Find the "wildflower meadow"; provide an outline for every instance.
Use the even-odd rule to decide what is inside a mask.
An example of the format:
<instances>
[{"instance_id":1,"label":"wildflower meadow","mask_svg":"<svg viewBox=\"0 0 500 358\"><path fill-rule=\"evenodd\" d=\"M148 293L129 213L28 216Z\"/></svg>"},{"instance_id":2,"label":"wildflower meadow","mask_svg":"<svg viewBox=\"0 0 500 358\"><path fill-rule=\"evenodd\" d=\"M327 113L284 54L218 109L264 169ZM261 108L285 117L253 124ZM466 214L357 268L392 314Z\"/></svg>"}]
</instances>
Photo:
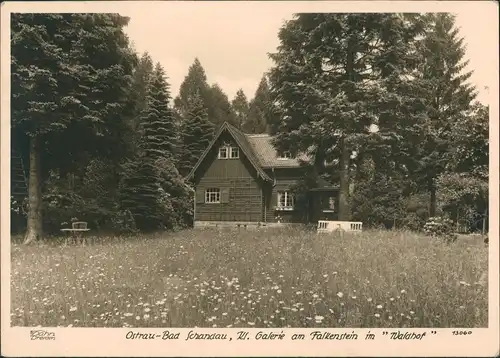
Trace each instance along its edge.
<instances>
[{"instance_id":1,"label":"wildflower meadow","mask_svg":"<svg viewBox=\"0 0 500 358\"><path fill-rule=\"evenodd\" d=\"M78 327L358 327L487 327L488 310L487 269L488 250L481 239L462 237L452 244L414 233L397 231L366 231L360 234L319 234L304 230L275 230L247 231L206 229L128 238L118 237L93 238L87 246L64 245L59 243L36 245L11 244L11 322L12 326Z\"/></svg>"}]
</instances>

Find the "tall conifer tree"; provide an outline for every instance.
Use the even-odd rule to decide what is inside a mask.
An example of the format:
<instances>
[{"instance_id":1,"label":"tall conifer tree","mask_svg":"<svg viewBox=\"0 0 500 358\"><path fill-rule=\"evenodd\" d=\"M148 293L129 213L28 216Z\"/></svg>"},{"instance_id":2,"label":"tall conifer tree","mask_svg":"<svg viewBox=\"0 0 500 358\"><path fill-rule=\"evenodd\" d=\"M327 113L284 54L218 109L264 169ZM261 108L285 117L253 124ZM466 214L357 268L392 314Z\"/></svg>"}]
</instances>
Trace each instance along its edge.
<instances>
[{"instance_id":1,"label":"tall conifer tree","mask_svg":"<svg viewBox=\"0 0 500 358\"><path fill-rule=\"evenodd\" d=\"M463 39L458 36L459 30L455 27L454 16L448 13L428 14L428 27L426 35L420 43L421 64L420 71L417 75L423 84L421 94L425 100L425 120L421 124L424 129L425 140L417 144L419 149L418 154L414 157L417 161L414 165L414 172L430 194L429 216L435 216L437 207L436 178L446 171L447 158L445 154L454 143L452 132L454 125L467 115L476 96L476 90L468 81L472 75L472 71L465 71L468 61L464 60L465 50Z\"/></svg>"},{"instance_id":2,"label":"tall conifer tree","mask_svg":"<svg viewBox=\"0 0 500 358\"><path fill-rule=\"evenodd\" d=\"M153 61L149 53L145 52L140 58L133 75L133 90L132 94L134 103L134 120L131 124L132 130L137 132L140 128L140 118L146 107L147 103L147 97L154 70L154 66Z\"/></svg>"},{"instance_id":3,"label":"tall conifer tree","mask_svg":"<svg viewBox=\"0 0 500 358\"><path fill-rule=\"evenodd\" d=\"M132 214L139 230L152 230L162 227L172 227L174 223L170 220L175 210L171 197L173 191L178 195L183 184L175 166L174 157L174 151L177 145L175 141L176 137L175 117L172 109L169 105L170 98L169 86L166 80L164 71L160 64L156 64L147 96L147 103L141 121L144 133L141 139L141 151L134 161L128 164L123 184L122 195L122 203Z\"/></svg>"},{"instance_id":4,"label":"tall conifer tree","mask_svg":"<svg viewBox=\"0 0 500 358\"><path fill-rule=\"evenodd\" d=\"M195 58L194 62L189 68L186 76L180 86L179 93L174 102L176 108L183 117L187 114L190 107L190 99L194 97L198 93L206 110L208 110L211 99L211 94L210 87L207 81L207 77L205 71L198 58Z\"/></svg>"},{"instance_id":5,"label":"tall conifer tree","mask_svg":"<svg viewBox=\"0 0 500 358\"><path fill-rule=\"evenodd\" d=\"M210 88L210 99L209 104L207 110L208 117L211 122L216 126L223 124L221 123L227 122L237 127L237 118L233 108L232 107L228 97L224 92L221 87L217 84L213 84Z\"/></svg>"},{"instance_id":6,"label":"tall conifer tree","mask_svg":"<svg viewBox=\"0 0 500 358\"><path fill-rule=\"evenodd\" d=\"M135 58L123 29L129 19L116 14L13 14L11 18L12 40L11 46L12 100L12 131L13 143L20 152L29 153L29 203L28 224L25 243L42 238L42 187L43 173L51 169L59 171L62 175L85 167L90 156L103 156L117 160L122 155L125 144L123 134L126 129L124 110L127 104Z\"/></svg>"},{"instance_id":7,"label":"tall conifer tree","mask_svg":"<svg viewBox=\"0 0 500 358\"><path fill-rule=\"evenodd\" d=\"M273 134L272 128L274 130L275 118L272 114L273 104L271 101L270 93L268 83L266 76L263 76L260 82L253 98L249 104L248 115L243 126L244 131L250 133L265 133L270 130Z\"/></svg>"},{"instance_id":8,"label":"tall conifer tree","mask_svg":"<svg viewBox=\"0 0 500 358\"><path fill-rule=\"evenodd\" d=\"M155 160L159 158L171 157L176 147L176 119L173 111L170 107L169 102L171 98L169 90L169 85L166 80L164 70L160 64L156 64L147 97L148 104L142 116L145 140L142 142L147 156Z\"/></svg>"},{"instance_id":9,"label":"tall conifer tree","mask_svg":"<svg viewBox=\"0 0 500 358\"><path fill-rule=\"evenodd\" d=\"M195 94L193 98L190 101L190 107L183 123L182 132L182 154L179 166L180 171L183 176L187 175L194 166L211 141L213 136L214 129L214 125L209 121L207 112L203 105L202 99L199 94Z\"/></svg>"},{"instance_id":10,"label":"tall conifer tree","mask_svg":"<svg viewBox=\"0 0 500 358\"><path fill-rule=\"evenodd\" d=\"M241 88L237 92L235 97L232 102L232 106L236 116L236 126L241 130L248 117L249 106L247 98L245 94Z\"/></svg>"}]
</instances>

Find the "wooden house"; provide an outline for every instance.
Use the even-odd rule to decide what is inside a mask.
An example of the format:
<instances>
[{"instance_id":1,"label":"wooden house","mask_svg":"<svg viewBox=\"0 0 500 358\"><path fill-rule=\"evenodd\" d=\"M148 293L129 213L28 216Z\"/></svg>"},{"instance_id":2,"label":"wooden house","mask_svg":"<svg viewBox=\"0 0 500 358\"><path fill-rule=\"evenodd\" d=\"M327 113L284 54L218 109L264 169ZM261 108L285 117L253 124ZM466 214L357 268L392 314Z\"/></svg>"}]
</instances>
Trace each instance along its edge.
<instances>
[{"instance_id":1,"label":"wooden house","mask_svg":"<svg viewBox=\"0 0 500 358\"><path fill-rule=\"evenodd\" d=\"M230 124L224 123L219 128L212 141L186 178L194 184L194 226L202 226L218 224L267 225L281 223L315 223L319 220L337 220L338 188L321 179L316 187L308 192L306 204L298 207L291 189L303 178L305 171L303 163L308 161L308 157L293 158L287 153L278 153L271 142L272 136L265 134L245 134Z\"/></svg>"}]
</instances>

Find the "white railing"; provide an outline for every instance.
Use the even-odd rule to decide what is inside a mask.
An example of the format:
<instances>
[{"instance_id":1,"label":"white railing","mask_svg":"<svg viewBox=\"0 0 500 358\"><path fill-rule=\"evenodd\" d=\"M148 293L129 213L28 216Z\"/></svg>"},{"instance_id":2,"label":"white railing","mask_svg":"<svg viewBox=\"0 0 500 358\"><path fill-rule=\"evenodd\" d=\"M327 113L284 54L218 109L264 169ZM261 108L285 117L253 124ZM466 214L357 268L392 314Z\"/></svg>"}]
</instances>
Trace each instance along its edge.
<instances>
[{"instance_id":1,"label":"white railing","mask_svg":"<svg viewBox=\"0 0 500 358\"><path fill-rule=\"evenodd\" d=\"M357 232L362 231L362 222L339 221L329 221L319 220L317 230L319 232L323 232L346 231L352 231Z\"/></svg>"}]
</instances>

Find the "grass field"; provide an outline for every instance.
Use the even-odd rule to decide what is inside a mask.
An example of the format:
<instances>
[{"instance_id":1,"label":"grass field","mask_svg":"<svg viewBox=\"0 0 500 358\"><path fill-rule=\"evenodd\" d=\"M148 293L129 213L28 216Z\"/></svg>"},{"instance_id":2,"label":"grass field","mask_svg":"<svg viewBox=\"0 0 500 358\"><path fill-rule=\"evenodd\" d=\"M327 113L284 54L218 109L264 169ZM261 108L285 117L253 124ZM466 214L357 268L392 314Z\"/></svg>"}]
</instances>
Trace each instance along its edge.
<instances>
[{"instance_id":1,"label":"grass field","mask_svg":"<svg viewBox=\"0 0 500 358\"><path fill-rule=\"evenodd\" d=\"M487 249L481 240L460 238L455 244L447 245L436 240L406 232L368 231L358 235L340 237L303 231L191 231L128 239L102 238L87 247L47 245L35 246L12 245L11 322L13 326L136 327L486 327L488 314L487 285Z\"/></svg>"}]
</instances>

